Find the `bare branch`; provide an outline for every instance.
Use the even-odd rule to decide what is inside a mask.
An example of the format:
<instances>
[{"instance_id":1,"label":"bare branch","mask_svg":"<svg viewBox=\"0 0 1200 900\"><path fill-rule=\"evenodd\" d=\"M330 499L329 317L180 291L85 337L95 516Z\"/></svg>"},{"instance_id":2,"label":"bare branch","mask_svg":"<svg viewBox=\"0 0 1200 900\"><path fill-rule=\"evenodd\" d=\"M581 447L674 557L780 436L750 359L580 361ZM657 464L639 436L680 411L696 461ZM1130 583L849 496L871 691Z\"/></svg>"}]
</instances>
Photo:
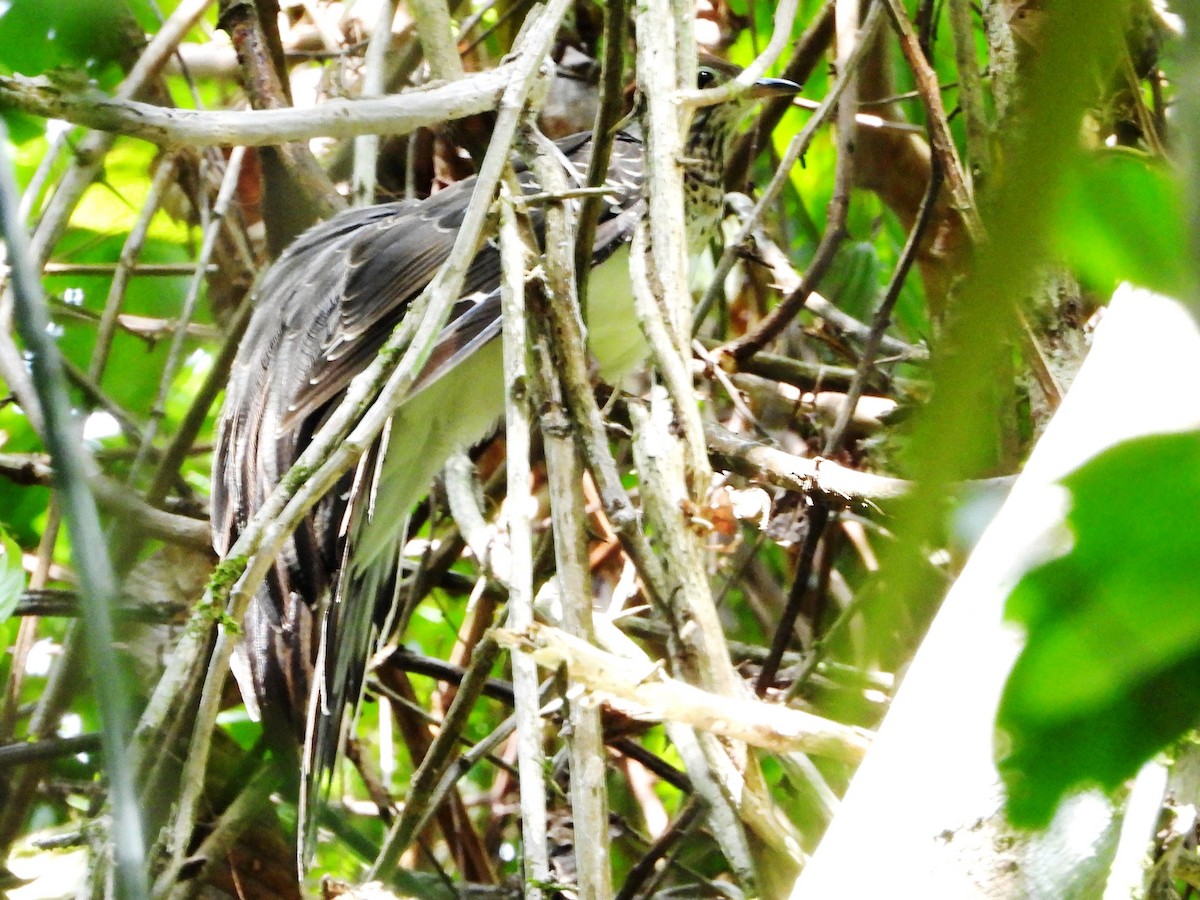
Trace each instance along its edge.
<instances>
[{"instance_id":1,"label":"bare branch","mask_svg":"<svg viewBox=\"0 0 1200 900\"><path fill-rule=\"evenodd\" d=\"M380 99L332 100L310 109L289 108L246 111L201 111L171 108L116 98L90 88L72 89L43 78L0 77L0 109L14 109L42 117L61 119L98 130L137 137L161 146L270 146L324 136L342 138L381 133L404 135L418 128L495 109L506 86L516 77L516 63L508 63L449 84L431 85Z\"/></svg>"}]
</instances>

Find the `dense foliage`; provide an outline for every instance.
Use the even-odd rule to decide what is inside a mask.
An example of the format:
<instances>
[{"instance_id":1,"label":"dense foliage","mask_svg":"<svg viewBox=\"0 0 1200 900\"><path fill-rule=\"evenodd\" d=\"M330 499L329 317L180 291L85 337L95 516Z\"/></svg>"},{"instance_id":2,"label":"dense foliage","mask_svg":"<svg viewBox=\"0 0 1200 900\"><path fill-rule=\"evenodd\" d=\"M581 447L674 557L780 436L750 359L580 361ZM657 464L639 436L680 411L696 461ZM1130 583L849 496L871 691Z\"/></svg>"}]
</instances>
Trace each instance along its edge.
<instances>
[{"instance_id":1,"label":"dense foliage","mask_svg":"<svg viewBox=\"0 0 1200 900\"><path fill-rule=\"evenodd\" d=\"M64 504L6 282L0 364L0 848L13 898L60 895L79 885L136 896L141 870L153 896L295 897L327 876L356 885L375 875L401 896L568 896L590 880L598 847L616 896L783 896L819 844L904 671L1008 483L990 479L1019 473L1076 375L1096 317L1121 282L1195 303L1196 112L1185 93L1200 57L1172 13L1148 2L983 3L709 0L695 4L569 3L550 53L559 69L538 121L556 139L624 114L642 42L674 12L706 50L748 67L781 27L788 32L769 71L805 83L801 99L766 102L747 125L725 187L750 196L729 202L725 238L693 281L699 310L691 372L712 471L686 455L689 424L649 372L597 391L608 439L585 451L580 403L551 374L536 377L530 497L506 502L504 432L472 451L470 470L432 487L410 546L416 614L377 652L305 882L295 875L297 762L244 705L215 636L237 637L238 581L254 548L218 564L208 537L208 496L220 395L259 275L299 232L366 192L380 201L426 196L475 172L502 117L494 89L473 114L400 126L402 104L376 146L318 125L301 140L234 149L205 114L226 110L306 110L487 72L522 60L521 25L548 13L522 0L405 3L370 1L0 2L0 108L20 198L6 198L33 238L5 244L37 266L105 530L104 546L81 546ZM1158 382L1153 359L1129 360L1128 380L1180 399L1179 433L1122 443L1070 474L1059 539L1038 561L1015 563L1008 614L1029 636L999 703L999 764L1018 825L1044 826L1064 797L1094 785L1116 795L1157 754L1190 760L1189 733L1199 716L1200 592L1193 572L1200 535L1194 386ZM504 629L510 579L492 551L526 513L532 522L531 578L540 626ZM112 654L90 648L80 609L97 598L79 560L90 555L118 573ZM542 665L542 752L516 738L513 659L523 654ZM548 854L535 874L521 820L531 764L545 783ZM140 724L124 759L100 750L116 746L102 685L117 686ZM600 796L598 822L578 807L583 733L595 725L604 743L587 789ZM629 528L596 459L607 452L640 518ZM534 312L535 362L564 352ZM585 562L573 573L566 564L569 527L584 530ZM601 64L620 23L620 71L601 79ZM579 470L554 480L561 434ZM110 795L114 767L132 774L135 796ZM147 108L199 110L196 120L157 121ZM142 834L127 831L112 806L135 805ZM680 474L650 471L659 451ZM453 499L456 477L476 503ZM128 854L145 840L145 865Z\"/></svg>"}]
</instances>

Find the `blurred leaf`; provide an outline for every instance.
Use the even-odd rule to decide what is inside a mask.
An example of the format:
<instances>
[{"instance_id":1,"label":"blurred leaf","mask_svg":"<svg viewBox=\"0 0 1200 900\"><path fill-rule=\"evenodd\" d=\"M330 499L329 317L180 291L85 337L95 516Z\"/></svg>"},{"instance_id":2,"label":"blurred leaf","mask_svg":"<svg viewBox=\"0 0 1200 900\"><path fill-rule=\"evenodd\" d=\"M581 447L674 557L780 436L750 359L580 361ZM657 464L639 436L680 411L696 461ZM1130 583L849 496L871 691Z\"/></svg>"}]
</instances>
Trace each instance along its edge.
<instances>
[{"instance_id":1,"label":"blurred leaf","mask_svg":"<svg viewBox=\"0 0 1200 900\"><path fill-rule=\"evenodd\" d=\"M878 253L872 244L860 241L844 244L839 248L829 272L822 281L819 287L820 292L843 311L861 319L871 317L880 290L880 263Z\"/></svg>"},{"instance_id":2,"label":"blurred leaf","mask_svg":"<svg viewBox=\"0 0 1200 900\"><path fill-rule=\"evenodd\" d=\"M6 532L0 529L0 622L4 622L12 616L26 586L27 581L22 562L22 555L20 547Z\"/></svg>"},{"instance_id":3,"label":"blurred leaf","mask_svg":"<svg viewBox=\"0 0 1200 900\"><path fill-rule=\"evenodd\" d=\"M133 23L128 9L121 0L60 0L52 4L41 0L10 0L0 8L0 67L27 75L42 74L56 68L84 69L95 75L128 49L129 25Z\"/></svg>"},{"instance_id":4,"label":"blurred leaf","mask_svg":"<svg viewBox=\"0 0 1200 900\"><path fill-rule=\"evenodd\" d=\"M1060 798L1076 785L1097 784L1111 791L1134 773L1146 759L1194 726L1200 716L1200 587L1194 565L1200 554L1200 432L1152 436L1124 443L1101 454L1062 481L1073 499L1066 521L1075 542L1069 553L1028 573L1009 596L1008 615L1025 626L1029 636L1005 689L997 722L1011 744L1000 766L1009 790L1009 812L1015 825L1046 824Z\"/></svg>"},{"instance_id":5,"label":"blurred leaf","mask_svg":"<svg viewBox=\"0 0 1200 900\"><path fill-rule=\"evenodd\" d=\"M2 117L10 139L15 146L20 146L45 134L46 126L44 120L13 109L6 109L0 112L0 117Z\"/></svg>"},{"instance_id":6,"label":"blurred leaf","mask_svg":"<svg viewBox=\"0 0 1200 900\"><path fill-rule=\"evenodd\" d=\"M1171 172L1147 158L1126 150L1083 155L1064 172L1063 193L1053 231L1056 247L1081 277L1106 295L1121 281L1129 281L1174 296L1187 292L1188 272L1186 256L1178 251L1187 244L1182 186Z\"/></svg>"}]
</instances>

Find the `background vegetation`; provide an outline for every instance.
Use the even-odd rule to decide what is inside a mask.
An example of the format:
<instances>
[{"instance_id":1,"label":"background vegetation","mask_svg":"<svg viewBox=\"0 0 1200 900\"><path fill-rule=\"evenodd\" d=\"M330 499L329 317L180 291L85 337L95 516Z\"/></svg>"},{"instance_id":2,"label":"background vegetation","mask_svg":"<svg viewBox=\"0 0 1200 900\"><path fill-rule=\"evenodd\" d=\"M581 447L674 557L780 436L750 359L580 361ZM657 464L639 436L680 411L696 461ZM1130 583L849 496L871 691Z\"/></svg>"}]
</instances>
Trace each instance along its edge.
<instances>
[{"instance_id":1,"label":"background vegetation","mask_svg":"<svg viewBox=\"0 0 1200 900\"><path fill-rule=\"evenodd\" d=\"M1194 303L1194 50L1172 8L1146 2L842 2L723 0L636 10L582 0L567 5L551 48L559 71L539 121L553 138L591 127L603 100L599 66L617 23L687 22L705 49L747 66L779 35L783 52L769 70L805 83L801 100L766 107L750 121L727 186L752 198L732 204L715 287L702 294L692 372L711 465L655 478L630 432L660 436L669 458L680 435L645 406L653 375L600 394L611 425L606 446L641 517L632 527L663 565L653 574L619 519L595 456L535 435L530 502L505 504L505 437L495 437L424 506L417 615L378 655L306 884L294 875L295 769L268 752L212 642L241 559L212 579L206 508L219 396L257 276L303 228L356 198L422 196L474 172L494 132L498 87L474 88L516 48L521 23L547 13L521 0L401 4L373 2L14 1L0 5L0 103L18 195L7 198L9 284L2 312L0 436L0 684L0 856L12 898L65 895L81 883L97 895L281 897L380 877L391 891L418 897L552 895L615 896L782 896L832 820L868 739L974 541L1070 387L1096 316L1122 281ZM1157 753L1186 761L1199 708L1200 604L1196 602L1200 441L1186 432L1121 445L1069 476L1071 551L1025 574L1008 609L1030 636L1000 705L1010 817L1020 826L1044 826L1064 795L1091 784L1116 793ZM315 129L292 143L174 137L128 103L195 111L307 109L460 77L483 100L472 114L400 125L401 103L377 148ZM39 268L50 337L61 355L105 538L85 540L48 435L46 383L13 291L22 259ZM534 509L530 576L541 619L591 638L600 649L592 677L560 631L488 633L506 620L507 579L484 549L507 538L514 508ZM649 697L647 661L734 704L767 735L696 739L683 694ZM532 651L542 666L545 737L534 750L513 737L513 661ZM1146 881L1182 893L1192 828L1168 817ZM531 859L519 812L531 760L548 790L546 856ZM707 631L698 675L678 599L719 614L719 647ZM1159 381L1153 359L1129 359L1128 378L1193 409L1194 386ZM602 798L589 820L567 772L591 753L605 765L587 786ZM115 639L103 640L105 590L87 573L110 563L121 585L110 610ZM571 511L587 532L583 569L562 571ZM795 740L759 701L817 715ZM544 466L557 451L581 461L566 490ZM619 37L622 87L634 77L635 42ZM479 507L446 499L465 477ZM746 780L743 797L732 796L721 767ZM594 725L604 748L587 751L582 734ZM209 710L197 712L209 668Z\"/></svg>"}]
</instances>

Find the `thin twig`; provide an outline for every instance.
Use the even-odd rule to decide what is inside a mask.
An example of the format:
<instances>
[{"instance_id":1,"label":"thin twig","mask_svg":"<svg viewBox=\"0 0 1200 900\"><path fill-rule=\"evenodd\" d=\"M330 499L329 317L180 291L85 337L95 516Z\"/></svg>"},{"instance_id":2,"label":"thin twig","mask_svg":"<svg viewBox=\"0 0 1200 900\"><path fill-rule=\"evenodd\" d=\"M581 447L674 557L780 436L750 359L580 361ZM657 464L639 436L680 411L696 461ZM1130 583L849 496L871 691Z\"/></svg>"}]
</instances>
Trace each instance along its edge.
<instances>
[{"instance_id":1,"label":"thin twig","mask_svg":"<svg viewBox=\"0 0 1200 900\"><path fill-rule=\"evenodd\" d=\"M819 280L811 275L817 259L831 263L838 244L846 232L846 218L853 181L853 157L858 75L852 71L846 78L847 83L838 112L837 164L834 190L829 209L829 223L804 284L773 312L755 333L760 336L769 330L766 324L795 298L801 297L794 307L797 312L803 307L804 295L814 289ZM830 507L819 498L810 496L805 522L806 528L787 601L775 630L770 653L756 680L756 692L761 696L773 685L781 657L792 639L794 626L806 596L817 550L830 517ZM859 28L857 0L837 0L838 65L844 72L853 56L856 40L863 40L866 27ZM780 316L774 327L782 328L787 319ZM742 343L742 347L754 347L755 341ZM872 8L872 14L878 14L877 5ZM862 378L856 378L855 383L861 384Z\"/></svg>"},{"instance_id":2,"label":"thin twig","mask_svg":"<svg viewBox=\"0 0 1200 900\"><path fill-rule=\"evenodd\" d=\"M555 575L562 602L563 627L570 634L583 641L593 640L592 610L584 506L576 446L564 408L563 391L550 354L541 340L535 344L534 382L546 460L556 563ZM599 709L594 705L571 701L568 705L567 747L570 759L570 793L576 855L576 872L581 897L609 897L612 891L605 753ZM545 227L547 236L543 265L546 304L578 309L574 263L576 204L569 201L547 208ZM542 186L553 193L567 188L567 176L547 139L533 135L539 149L532 168ZM535 334L544 339L544 329Z\"/></svg>"},{"instance_id":3,"label":"thin twig","mask_svg":"<svg viewBox=\"0 0 1200 900\"><path fill-rule=\"evenodd\" d=\"M182 462L192 450L196 437L203 427L215 399L226 384L240 342L253 312L253 303L243 299L227 328L223 342L214 357L203 382L193 397L187 411L160 456L158 466L146 491L146 502L157 505L166 497L170 484L177 479Z\"/></svg>"},{"instance_id":4,"label":"thin twig","mask_svg":"<svg viewBox=\"0 0 1200 900\"><path fill-rule=\"evenodd\" d=\"M961 214L972 241L977 244L983 237L983 229L949 125L941 95L936 73L921 50L918 39L904 9L899 0L882 0L898 36L902 52L912 71L926 109L930 143L934 154L941 159L945 179L955 206Z\"/></svg>"},{"instance_id":5,"label":"thin twig","mask_svg":"<svg viewBox=\"0 0 1200 900\"><path fill-rule=\"evenodd\" d=\"M950 26L952 30L958 79L958 106L962 112L965 128L967 158L969 162L971 178L971 191L978 191L991 171L991 132L986 116L981 75L979 71L971 0L948 0Z\"/></svg>"},{"instance_id":6,"label":"thin twig","mask_svg":"<svg viewBox=\"0 0 1200 900\"><path fill-rule=\"evenodd\" d=\"M638 896L641 886L651 878L659 861L665 858L674 846L683 840L696 824L704 810L694 797L688 799L668 828L656 839L651 847L630 870L619 892L615 895L614 900L633 900Z\"/></svg>"},{"instance_id":7,"label":"thin twig","mask_svg":"<svg viewBox=\"0 0 1200 900\"><path fill-rule=\"evenodd\" d=\"M421 763L411 778L409 790L401 814L392 825L378 856L368 874L368 880L390 878L401 856L418 833L424 820L432 811L431 797L442 777L458 755L457 743L499 653L499 645L489 636L476 646L466 674L443 721L442 726Z\"/></svg>"},{"instance_id":8,"label":"thin twig","mask_svg":"<svg viewBox=\"0 0 1200 900\"><path fill-rule=\"evenodd\" d=\"M43 438L55 464L59 495L71 540L72 556L85 600L85 618L90 662L97 701L102 715L105 764L114 816L113 839L117 881L121 895L133 898L145 896L148 888L141 816L136 800L132 770L126 762L125 743L130 716L128 696L122 684L110 609L117 595L116 582L110 563L96 506L87 482L89 463L77 432L59 351L48 331L50 321L23 226L18 215L19 196L6 150L0 154L0 219L11 265L15 320L23 340L32 355L32 378L44 418ZM0 146L7 146L7 130L0 124Z\"/></svg>"},{"instance_id":9,"label":"thin twig","mask_svg":"<svg viewBox=\"0 0 1200 900\"><path fill-rule=\"evenodd\" d=\"M168 154L159 164L142 207L122 247L99 322L92 357L89 364L88 373L93 380L99 382L105 368L118 322L120 308L138 256L141 252L153 217L158 209L163 195L176 172L176 155Z\"/></svg>"},{"instance_id":10,"label":"thin twig","mask_svg":"<svg viewBox=\"0 0 1200 900\"><path fill-rule=\"evenodd\" d=\"M515 63L510 63L465 77L459 82L412 89L401 94L375 99L331 100L311 108L286 108L245 111L201 111L169 108L115 98L91 89L64 93L37 79L0 78L0 107L16 109L47 118L59 118L105 132L130 135L164 147L267 146L322 137L348 138L364 134L403 135L434 124L494 110L507 85L516 77Z\"/></svg>"},{"instance_id":11,"label":"thin twig","mask_svg":"<svg viewBox=\"0 0 1200 900\"><path fill-rule=\"evenodd\" d=\"M873 5L852 46L852 51L840 68L839 76L803 130L791 140L773 177L736 237L728 243L716 268L712 282L697 311L697 322L702 321L702 313L713 306L736 259L736 254L790 179L791 169L802 156L820 128L834 110L865 55L873 34L882 18L879 5ZM753 332L729 344L726 351L740 362L751 357L777 336L804 306L809 292L815 288L831 264L840 236L832 226L827 229L805 276L804 283L784 300ZM829 218L833 220L836 210L831 209Z\"/></svg>"},{"instance_id":12,"label":"thin twig","mask_svg":"<svg viewBox=\"0 0 1200 900\"><path fill-rule=\"evenodd\" d=\"M834 456L840 448L855 404L861 396L899 293L914 262L921 242L930 223L942 184L942 167L939 157L932 157L930 179L918 213L874 321L860 360L857 373L837 422L827 436L823 452L826 457ZM816 529L811 520L796 578L769 656L758 682L760 693L772 683L796 617L811 570L811 557L809 553L809 535ZM789 698L816 668L823 656L831 635L827 634L811 648L803 669L789 691ZM857 604L851 604L844 610L833 627L840 630L857 611Z\"/></svg>"},{"instance_id":13,"label":"thin twig","mask_svg":"<svg viewBox=\"0 0 1200 900\"><path fill-rule=\"evenodd\" d=\"M360 97L369 98L381 95L385 87L385 63L391 43L392 25L396 12L396 0L382 0L363 63L364 72ZM351 198L354 206L366 206L375 202L376 174L380 137L376 134L365 134L355 138L353 146L353 169L351 181Z\"/></svg>"},{"instance_id":14,"label":"thin twig","mask_svg":"<svg viewBox=\"0 0 1200 900\"><path fill-rule=\"evenodd\" d=\"M179 313L177 324L160 379L159 390L152 406L137 456L131 465L129 481L134 484L149 457L149 453L161 424L165 420L167 399L179 367L183 361L184 342L187 336L187 326L193 315L204 280L203 270L210 260L225 219L225 215L238 184L245 147L236 147L230 155L215 202L204 226L204 236L197 267Z\"/></svg>"},{"instance_id":15,"label":"thin twig","mask_svg":"<svg viewBox=\"0 0 1200 900\"><path fill-rule=\"evenodd\" d=\"M511 559L507 627L515 630L527 627L533 620L533 553L531 509L530 424L525 293L526 249L521 239L512 203L513 189L501 185L499 240L502 268L501 297L503 321L504 381L506 388L507 493L505 510ZM524 893L529 900L542 900L541 885L549 881L550 875L546 817L544 730L539 711L540 704L537 665L528 655L518 653L511 656L520 795Z\"/></svg>"},{"instance_id":16,"label":"thin twig","mask_svg":"<svg viewBox=\"0 0 1200 900\"><path fill-rule=\"evenodd\" d=\"M600 187L606 180L613 142L623 103L623 64L628 0L612 0L605 4L604 17L605 52L602 64L599 102L592 132L592 150L586 177L586 185L593 188ZM588 278L591 269L597 225L603 202L602 195L587 197L581 205L575 251L575 266L579 294L586 307Z\"/></svg>"},{"instance_id":17,"label":"thin twig","mask_svg":"<svg viewBox=\"0 0 1200 900\"><path fill-rule=\"evenodd\" d=\"M35 230L31 243L31 252L39 265L44 264L65 231L72 213L86 189L94 183L103 169L105 157L116 137L102 131L89 135L73 148L72 165L58 182L53 196L47 204ZM115 90L115 102L131 101L142 93L157 77L180 43L212 4L214 0L183 0L165 21L139 56L137 62ZM4 103L4 80L0 80L0 104ZM143 103L150 111L159 108ZM61 118L50 114L47 118Z\"/></svg>"},{"instance_id":18,"label":"thin twig","mask_svg":"<svg viewBox=\"0 0 1200 900\"><path fill-rule=\"evenodd\" d=\"M0 745L0 768L6 769L11 766L25 765L31 762L49 760L82 753L95 753L102 750L103 736L99 732L37 741L24 741Z\"/></svg>"},{"instance_id":19,"label":"thin twig","mask_svg":"<svg viewBox=\"0 0 1200 900\"><path fill-rule=\"evenodd\" d=\"M839 451L856 406L862 396L883 342L885 331L890 325L893 310L931 222L943 180L942 166L939 158L931 158L929 182L915 221L876 313L861 354L855 378L850 387L837 422L827 435L822 455L831 458Z\"/></svg>"}]
</instances>

